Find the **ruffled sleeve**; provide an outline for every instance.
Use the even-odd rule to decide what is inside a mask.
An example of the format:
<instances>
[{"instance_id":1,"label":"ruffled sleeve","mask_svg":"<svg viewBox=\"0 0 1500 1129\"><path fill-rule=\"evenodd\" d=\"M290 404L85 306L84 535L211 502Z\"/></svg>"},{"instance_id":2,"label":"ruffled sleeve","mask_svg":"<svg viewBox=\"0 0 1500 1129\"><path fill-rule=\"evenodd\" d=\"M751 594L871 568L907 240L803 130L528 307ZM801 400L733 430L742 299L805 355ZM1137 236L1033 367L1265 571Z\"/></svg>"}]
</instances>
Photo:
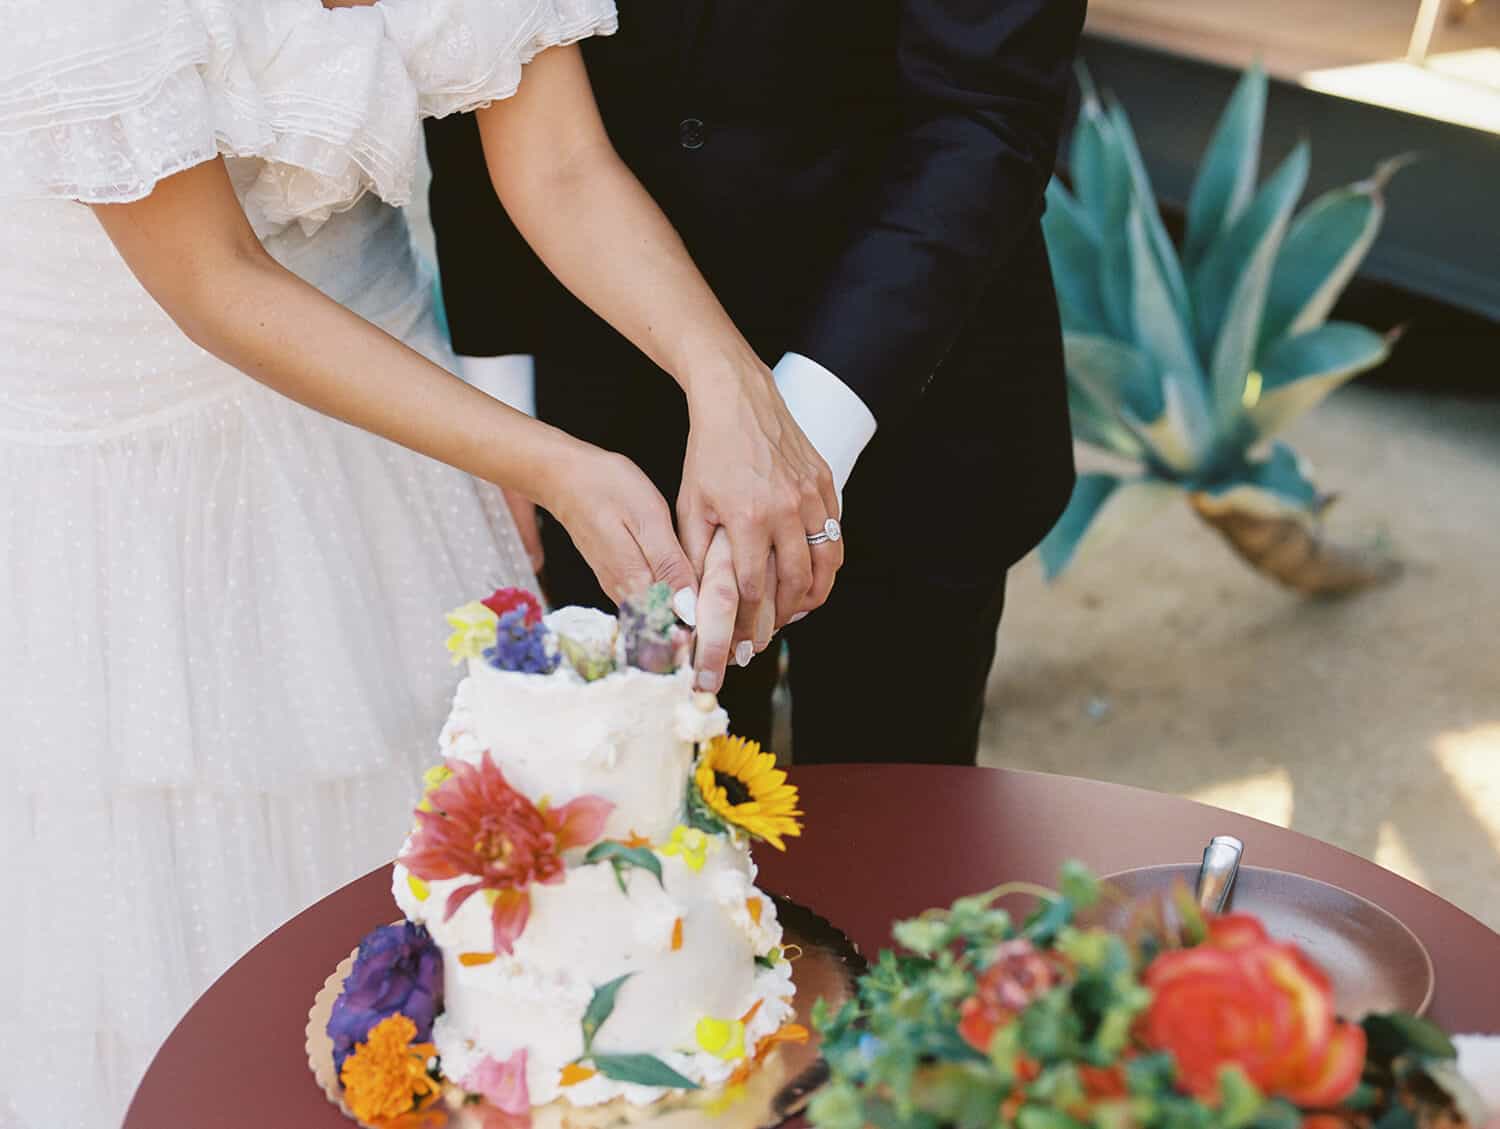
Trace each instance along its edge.
<instances>
[{"instance_id":1,"label":"ruffled sleeve","mask_svg":"<svg viewBox=\"0 0 1500 1129\"><path fill-rule=\"evenodd\" d=\"M548 47L574 43L592 36L612 34L618 27L615 0L383 0L378 4L417 89L422 116L439 117L470 110L515 94L523 66Z\"/></svg>"},{"instance_id":2,"label":"ruffled sleeve","mask_svg":"<svg viewBox=\"0 0 1500 1129\"><path fill-rule=\"evenodd\" d=\"M616 30L614 0L385 0L370 6L328 10L311 0L2 0L0 14L0 196L57 197L96 203L128 202L146 196L160 179L218 155L259 158L263 163L241 194L258 227L298 221L308 229L372 191L394 205L409 201L420 157L419 115L440 115L472 109L515 93L524 64L545 48Z\"/></svg>"}]
</instances>

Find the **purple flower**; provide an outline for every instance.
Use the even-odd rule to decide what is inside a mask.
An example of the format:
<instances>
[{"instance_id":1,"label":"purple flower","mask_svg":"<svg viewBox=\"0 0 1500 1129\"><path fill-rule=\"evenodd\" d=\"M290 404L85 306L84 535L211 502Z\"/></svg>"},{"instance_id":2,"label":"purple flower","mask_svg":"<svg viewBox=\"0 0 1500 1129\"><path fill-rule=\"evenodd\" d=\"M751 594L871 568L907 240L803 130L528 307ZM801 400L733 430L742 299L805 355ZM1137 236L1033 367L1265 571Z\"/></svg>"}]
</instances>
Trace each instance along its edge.
<instances>
[{"instance_id":1,"label":"purple flower","mask_svg":"<svg viewBox=\"0 0 1500 1129\"><path fill-rule=\"evenodd\" d=\"M429 1041L434 1019L442 1007L443 983L442 956L423 926L405 922L375 929L362 940L352 969L333 1008L326 1031L333 1040L335 1068L341 1070L344 1061L368 1035L371 1028L384 1019L399 1012L417 1025L416 1042Z\"/></svg>"},{"instance_id":2,"label":"purple flower","mask_svg":"<svg viewBox=\"0 0 1500 1129\"><path fill-rule=\"evenodd\" d=\"M638 597L622 602L619 608L620 629L625 641L627 664L652 673L670 674L689 661L691 650L691 633L680 626L671 605L671 596L668 584L657 582Z\"/></svg>"},{"instance_id":3,"label":"purple flower","mask_svg":"<svg viewBox=\"0 0 1500 1129\"><path fill-rule=\"evenodd\" d=\"M493 666L502 670L538 674L551 674L559 664L559 655L555 647L549 645L551 632L543 623L529 623L527 608L517 608L501 616L496 627L496 644L483 652L485 659Z\"/></svg>"}]
</instances>

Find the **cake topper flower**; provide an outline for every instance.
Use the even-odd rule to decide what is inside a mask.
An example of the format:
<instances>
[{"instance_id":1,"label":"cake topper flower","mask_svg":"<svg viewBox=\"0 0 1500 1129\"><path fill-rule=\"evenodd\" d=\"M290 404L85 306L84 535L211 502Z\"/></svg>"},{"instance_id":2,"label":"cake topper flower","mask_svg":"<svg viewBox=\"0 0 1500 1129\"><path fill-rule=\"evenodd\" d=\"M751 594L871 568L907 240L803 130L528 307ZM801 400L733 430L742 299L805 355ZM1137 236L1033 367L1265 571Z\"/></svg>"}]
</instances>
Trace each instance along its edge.
<instances>
[{"instance_id":1,"label":"cake topper flower","mask_svg":"<svg viewBox=\"0 0 1500 1129\"><path fill-rule=\"evenodd\" d=\"M632 666L651 673L670 674L689 662L691 649L691 633L680 624L672 607L670 585L658 581L639 597L623 601L619 608L620 630L625 642L626 661Z\"/></svg>"},{"instance_id":2,"label":"cake topper flower","mask_svg":"<svg viewBox=\"0 0 1500 1129\"><path fill-rule=\"evenodd\" d=\"M494 645L484 649L483 656L491 665L501 670L534 674L550 674L556 669L560 660L555 637L539 618L533 624L529 608L517 607L499 616Z\"/></svg>"},{"instance_id":3,"label":"cake topper flower","mask_svg":"<svg viewBox=\"0 0 1500 1129\"><path fill-rule=\"evenodd\" d=\"M480 602L500 619L510 612L518 609L524 611L526 625L535 627L543 622L543 607L536 596L526 589L518 587L505 587L496 590L491 595Z\"/></svg>"},{"instance_id":4,"label":"cake topper flower","mask_svg":"<svg viewBox=\"0 0 1500 1129\"><path fill-rule=\"evenodd\" d=\"M801 835L797 787L787 783L787 773L776 768L775 754L762 751L757 742L724 735L702 745L694 775L696 797L689 797L699 816L738 828L780 850L785 850L784 838Z\"/></svg>"},{"instance_id":5,"label":"cake topper flower","mask_svg":"<svg viewBox=\"0 0 1500 1129\"><path fill-rule=\"evenodd\" d=\"M488 1104L483 1129L521 1129L531 1124L531 1104L526 1074L528 1053L522 1048L505 1061L486 1056L461 1079L460 1084L464 1089L482 1096Z\"/></svg>"},{"instance_id":6,"label":"cake topper flower","mask_svg":"<svg viewBox=\"0 0 1500 1129\"><path fill-rule=\"evenodd\" d=\"M414 1039L424 1042L431 1038L433 1022L442 1006L443 984L442 955L423 926L406 922L376 928L362 940L352 968L333 1007L326 1031L332 1040L335 1068L342 1069L344 1062L377 1024L395 1014L405 1015L414 1025Z\"/></svg>"},{"instance_id":7,"label":"cake topper flower","mask_svg":"<svg viewBox=\"0 0 1500 1129\"><path fill-rule=\"evenodd\" d=\"M445 618L453 630L445 643L455 665L467 659L480 658L485 649L495 644L498 618L492 610L479 601L472 601L447 613Z\"/></svg>"},{"instance_id":8,"label":"cake topper flower","mask_svg":"<svg viewBox=\"0 0 1500 1129\"><path fill-rule=\"evenodd\" d=\"M508 955L525 928L530 912L529 885L561 883L565 875L564 851L590 845L599 838L614 804L597 797L583 796L557 808L536 804L511 786L486 751L477 766L456 759L448 762L453 775L430 793L432 811L417 810L417 828L399 860L423 881L472 878L449 894L444 913L447 921L471 895L483 891L491 906L494 950Z\"/></svg>"}]
</instances>

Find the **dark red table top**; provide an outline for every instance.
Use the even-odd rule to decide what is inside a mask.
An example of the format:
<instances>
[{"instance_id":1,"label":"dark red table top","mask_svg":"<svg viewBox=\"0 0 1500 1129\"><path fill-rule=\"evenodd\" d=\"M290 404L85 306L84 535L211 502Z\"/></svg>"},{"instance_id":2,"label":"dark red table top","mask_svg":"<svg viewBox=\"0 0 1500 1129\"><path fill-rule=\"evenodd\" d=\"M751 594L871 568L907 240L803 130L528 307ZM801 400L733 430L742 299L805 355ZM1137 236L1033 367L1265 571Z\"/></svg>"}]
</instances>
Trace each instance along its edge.
<instances>
[{"instance_id":1,"label":"dark red table top","mask_svg":"<svg viewBox=\"0 0 1500 1129\"><path fill-rule=\"evenodd\" d=\"M1246 841L1248 863L1304 873L1363 895L1400 917L1428 947L1437 972L1431 1017L1450 1031L1500 1033L1500 936L1460 910L1370 862L1297 833L1181 799L1101 782L1001 770L899 766L841 766L797 769L808 829L786 855L760 848L761 884L816 910L841 927L870 955L887 943L890 921L1009 880L1053 881L1061 862L1075 857L1101 873L1149 864L1197 861L1208 838L1226 832ZM302 1043L307 1011L327 976L369 930L398 916L390 896L390 867L383 867L321 900L260 943L216 983L181 1021L152 1064L127 1115L124 1129L265 1129L346 1129L351 1124L328 1103L308 1072Z\"/></svg>"}]
</instances>

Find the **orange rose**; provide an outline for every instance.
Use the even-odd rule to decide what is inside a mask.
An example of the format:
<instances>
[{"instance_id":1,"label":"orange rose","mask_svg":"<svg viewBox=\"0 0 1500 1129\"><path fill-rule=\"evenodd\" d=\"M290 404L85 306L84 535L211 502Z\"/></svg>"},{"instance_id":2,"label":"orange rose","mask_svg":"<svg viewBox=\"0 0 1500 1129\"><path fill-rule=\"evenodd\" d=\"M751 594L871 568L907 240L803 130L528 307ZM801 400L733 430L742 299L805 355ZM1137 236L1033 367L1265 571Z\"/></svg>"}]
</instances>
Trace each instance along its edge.
<instances>
[{"instance_id":1,"label":"orange rose","mask_svg":"<svg viewBox=\"0 0 1500 1129\"><path fill-rule=\"evenodd\" d=\"M1257 922L1242 915L1228 915L1212 923L1208 940L1198 947L1161 954L1147 969L1144 980L1154 998L1143 1020L1142 1037L1151 1047L1171 1052L1177 1064L1179 1085L1193 1096L1216 1102L1220 1070L1236 1064L1263 1093L1309 1109L1337 1104L1355 1089L1363 1071L1366 1049L1363 1029L1336 1019L1328 978L1294 946L1271 941Z\"/></svg>"}]
</instances>

